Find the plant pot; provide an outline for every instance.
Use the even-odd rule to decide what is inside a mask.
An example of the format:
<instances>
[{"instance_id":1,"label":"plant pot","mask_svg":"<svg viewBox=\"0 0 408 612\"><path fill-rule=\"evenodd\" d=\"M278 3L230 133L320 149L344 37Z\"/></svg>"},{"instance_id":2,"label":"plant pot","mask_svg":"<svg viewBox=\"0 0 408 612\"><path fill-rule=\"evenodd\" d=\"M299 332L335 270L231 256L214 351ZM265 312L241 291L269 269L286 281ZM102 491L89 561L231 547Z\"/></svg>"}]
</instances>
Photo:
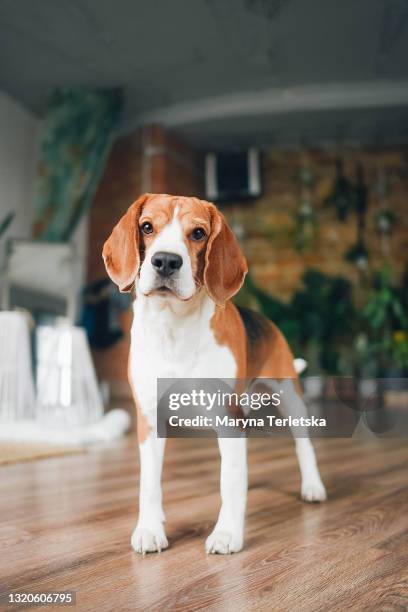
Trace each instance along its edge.
<instances>
[{"instance_id":1,"label":"plant pot","mask_svg":"<svg viewBox=\"0 0 408 612\"><path fill-rule=\"evenodd\" d=\"M305 397L309 399L317 399L322 397L323 393L324 382L322 376L307 376L303 378L303 383L304 387Z\"/></svg>"},{"instance_id":2,"label":"plant pot","mask_svg":"<svg viewBox=\"0 0 408 612\"><path fill-rule=\"evenodd\" d=\"M391 366L382 370L381 369L379 378L381 379L380 385L382 391L401 391L408 390L408 372L406 369L393 366Z\"/></svg>"}]
</instances>

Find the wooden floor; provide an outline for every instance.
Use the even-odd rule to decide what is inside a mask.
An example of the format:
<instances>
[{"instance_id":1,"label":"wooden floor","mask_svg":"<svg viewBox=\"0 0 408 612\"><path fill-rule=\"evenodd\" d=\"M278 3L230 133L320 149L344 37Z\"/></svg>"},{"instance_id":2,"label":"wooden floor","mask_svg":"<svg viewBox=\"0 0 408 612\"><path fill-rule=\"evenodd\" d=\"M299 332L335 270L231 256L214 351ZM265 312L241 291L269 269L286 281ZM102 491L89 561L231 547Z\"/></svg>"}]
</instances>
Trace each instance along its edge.
<instances>
[{"instance_id":1,"label":"wooden floor","mask_svg":"<svg viewBox=\"0 0 408 612\"><path fill-rule=\"evenodd\" d=\"M218 455L214 440L169 440L164 474L164 497L170 548L161 554L139 556L130 550L130 537L137 515L138 460L135 439L130 438L86 454L56 458L0 467L0 591L37 591L73 590L77 592L76 609L97 612L143 610L314 610L406 610L408 605L407 567L408 563L408 454L406 441L386 441L321 440L316 443L323 478L328 488L329 501L320 505L307 505L299 500L299 477L291 440L257 439L249 442L250 480L245 551L229 557L204 554L204 542L214 523L218 508Z\"/></svg>"}]
</instances>

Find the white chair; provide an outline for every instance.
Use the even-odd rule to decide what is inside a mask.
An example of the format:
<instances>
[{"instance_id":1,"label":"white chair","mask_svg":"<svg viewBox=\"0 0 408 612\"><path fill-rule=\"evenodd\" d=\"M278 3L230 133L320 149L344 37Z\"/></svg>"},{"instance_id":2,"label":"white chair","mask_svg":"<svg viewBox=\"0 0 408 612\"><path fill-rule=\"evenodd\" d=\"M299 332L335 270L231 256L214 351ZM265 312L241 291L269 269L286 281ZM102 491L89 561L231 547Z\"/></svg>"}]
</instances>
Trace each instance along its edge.
<instances>
[{"instance_id":1,"label":"white chair","mask_svg":"<svg viewBox=\"0 0 408 612\"><path fill-rule=\"evenodd\" d=\"M27 317L21 312L6 312L0 312L0 421L18 421L33 418L34 412L34 390L31 359L31 351L29 327Z\"/></svg>"}]
</instances>

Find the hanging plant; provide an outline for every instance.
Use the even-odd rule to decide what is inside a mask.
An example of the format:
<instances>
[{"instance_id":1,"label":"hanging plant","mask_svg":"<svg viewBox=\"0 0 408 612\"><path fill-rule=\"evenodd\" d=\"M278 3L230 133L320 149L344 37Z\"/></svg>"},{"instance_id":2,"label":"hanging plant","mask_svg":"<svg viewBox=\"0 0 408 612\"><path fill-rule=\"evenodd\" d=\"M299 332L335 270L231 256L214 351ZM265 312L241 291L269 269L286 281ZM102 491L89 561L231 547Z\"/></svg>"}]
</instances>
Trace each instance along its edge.
<instances>
[{"instance_id":1,"label":"hanging plant","mask_svg":"<svg viewBox=\"0 0 408 612\"><path fill-rule=\"evenodd\" d=\"M313 205L312 192L315 181L313 174L308 166L305 163L301 168L299 173L300 191L300 199L298 208L294 216L293 239L296 250L303 250L312 246L316 239L318 234L317 217Z\"/></svg>"},{"instance_id":2,"label":"hanging plant","mask_svg":"<svg viewBox=\"0 0 408 612\"><path fill-rule=\"evenodd\" d=\"M387 236L391 234L394 228L397 221L397 217L393 212L389 210L383 209L376 213L375 219L375 224L376 228L379 233Z\"/></svg>"},{"instance_id":3,"label":"hanging plant","mask_svg":"<svg viewBox=\"0 0 408 612\"><path fill-rule=\"evenodd\" d=\"M384 256L389 257L391 252L390 237L397 222L397 216L389 208L389 204L388 197L390 189L388 184L386 172L384 168L380 168L378 172L377 183L377 191L379 203L379 209L376 214L374 219L375 227L381 238L381 247Z\"/></svg>"},{"instance_id":4,"label":"hanging plant","mask_svg":"<svg viewBox=\"0 0 408 612\"><path fill-rule=\"evenodd\" d=\"M365 181L364 171L363 167L360 162L357 167L357 173L356 184L354 188L354 205L358 217L359 226L363 231L365 227L365 217L367 212L368 204L368 188Z\"/></svg>"},{"instance_id":5,"label":"hanging plant","mask_svg":"<svg viewBox=\"0 0 408 612\"><path fill-rule=\"evenodd\" d=\"M367 270L368 266L369 254L368 249L367 249L363 240L359 240L346 252L345 259L349 262L357 266L359 270L363 271Z\"/></svg>"},{"instance_id":6,"label":"hanging plant","mask_svg":"<svg viewBox=\"0 0 408 612\"><path fill-rule=\"evenodd\" d=\"M345 253L345 259L356 266L361 272L365 272L368 267L369 253L365 242L366 216L368 205L368 188L365 182L363 166L358 163L357 170L357 177L354 192L354 206L357 218L357 238L356 243Z\"/></svg>"},{"instance_id":7,"label":"hanging plant","mask_svg":"<svg viewBox=\"0 0 408 612\"><path fill-rule=\"evenodd\" d=\"M315 179L313 174L310 169L307 165L303 165L300 170L299 175L299 179L302 187L311 190L313 189L315 183Z\"/></svg>"},{"instance_id":8,"label":"hanging plant","mask_svg":"<svg viewBox=\"0 0 408 612\"><path fill-rule=\"evenodd\" d=\"M293 232L293 240L297 250L303 250L312 246L316 239L318 233L317 218L310 200L303 200L300 205L295 217L295 222Z\"/></svg>"},{"instance_id":9,"label":"hanging plant","mask_svg":"<svg viewBox=\"0 0 408 612\"><path fill-rule=\"evenodd\" d=\"M341 222L345 222L350 211L354 209L355 205L355 189L353 185L346 177L344 173L343 164L342 160L338 159L336 162L336 175L331 193L328 196L325 201L325 206L334 207L336 211L337 217Z\"/></svg>"}]
</instances>

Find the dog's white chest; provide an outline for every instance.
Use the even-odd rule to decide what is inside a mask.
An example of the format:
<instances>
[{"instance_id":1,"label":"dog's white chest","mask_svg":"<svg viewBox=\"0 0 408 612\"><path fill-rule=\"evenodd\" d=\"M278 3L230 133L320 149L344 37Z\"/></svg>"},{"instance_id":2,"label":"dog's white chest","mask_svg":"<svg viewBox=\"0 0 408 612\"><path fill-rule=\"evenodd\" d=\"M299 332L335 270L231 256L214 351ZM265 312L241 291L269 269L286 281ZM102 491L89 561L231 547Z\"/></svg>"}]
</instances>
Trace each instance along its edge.
<instances>
[{"instance_id":1,"label":"dog's white chest","mask_svg":"<svg viewBox=\"0 0 408 612\"><path fill-rule=\"evenodd\" d=\"M214 304L206 297L195 308L175 311L164 307L160 301L137 299L134 306L134 318L131 335L130 364L130 373L137 396L144 412L152 412L156 406L156 387L158 378L235 378L237 369L235 360L229 348L218 344L211 329L211 318L214 312Z\"/></svg>"}]
</instances>

